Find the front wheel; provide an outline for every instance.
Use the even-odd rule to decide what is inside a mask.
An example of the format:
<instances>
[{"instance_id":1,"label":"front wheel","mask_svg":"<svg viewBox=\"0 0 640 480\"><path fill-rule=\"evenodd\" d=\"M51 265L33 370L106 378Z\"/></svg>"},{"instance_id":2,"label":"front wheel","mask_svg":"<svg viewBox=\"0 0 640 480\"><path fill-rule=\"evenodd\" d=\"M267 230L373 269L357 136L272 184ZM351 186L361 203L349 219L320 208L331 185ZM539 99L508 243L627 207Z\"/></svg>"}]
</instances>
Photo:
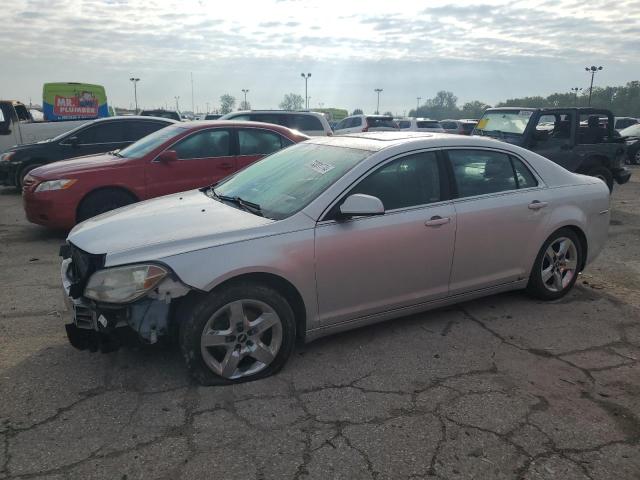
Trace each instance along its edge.
<instances>
[{"instance_id":1,"label":"front wheel","mask_svg":"<svg viewBox=\"0 0 640 480\"><path fill-rule=\"evenodd\" d=\"M564 228L559 230L549 237L540 250L532 269L527 287L527 292L537 298L544 300L556 300L566 295L576 282L580 267L582 263L583 254L581 245L577 235L570 229Z\"/></svg>"},{"instance_id":2,"label":"front wheel","mask_svg":"<svg viewBox=\"0 0 640 480\"><path fill-rule=\"evenodd\" d=\"M125 191L117 189L103 189L88 194L82 201L78 208L77 217L77 223L107 212L136 202L137 200L134 196Z\"/></svg>"},{"instance_id":3,"label":"front wheel","mask_svg":"<svg viewBox=\"0 0 640 480\"><path fill-rule=\"evenodd\" d=\"M292 352L295 341L295 323L292 309L284 297L270 287L253 283L237 283L212 292L205 297L180 321L180 347L190 373L201 385L218 385L236 383L254 380L272 375L281 369Z\"/></svg>"}]
</instances>

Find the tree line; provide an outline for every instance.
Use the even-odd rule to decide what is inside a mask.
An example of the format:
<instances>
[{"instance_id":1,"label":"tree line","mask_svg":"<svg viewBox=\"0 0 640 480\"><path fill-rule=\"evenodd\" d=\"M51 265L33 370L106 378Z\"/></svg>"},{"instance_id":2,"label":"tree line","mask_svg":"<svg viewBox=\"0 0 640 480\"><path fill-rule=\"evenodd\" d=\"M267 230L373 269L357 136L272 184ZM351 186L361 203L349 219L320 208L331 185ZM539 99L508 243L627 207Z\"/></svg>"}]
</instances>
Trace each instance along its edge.
<instances>
[{"instance_id":1,"label":"tree line","mask_svg":"<svg viewBox=\"0 0 640 480\"><path fill-rule=\"evenodd\" d=\"M492 106L476 99L458 106L458 97L452 92L443 90L414 109L409 110L408 116L430 118L439 120L443 119L480 118L485 109ZM640 81L632 81L623 86L594 87L591 96L591 106L597 108L604 108L612 110L616 116L627 116L640 117ZM495 105L496 107L509 106L547 108L570 107L587 107L589 102L589 89L584 89L578 92L554 93L546 97L540 96L531 96L508 99ZM282 110L301 110L304 105L304 97L293 92L285 95L279 105ZM236 100L232 95L225 94L220 97L220 113L225 114L231 112L235 108ZM241 101L239 106L239 110L251 110L250 102ZM362 109L357 108L351 114L363 114Z\"/></svg>"}]
</instances>

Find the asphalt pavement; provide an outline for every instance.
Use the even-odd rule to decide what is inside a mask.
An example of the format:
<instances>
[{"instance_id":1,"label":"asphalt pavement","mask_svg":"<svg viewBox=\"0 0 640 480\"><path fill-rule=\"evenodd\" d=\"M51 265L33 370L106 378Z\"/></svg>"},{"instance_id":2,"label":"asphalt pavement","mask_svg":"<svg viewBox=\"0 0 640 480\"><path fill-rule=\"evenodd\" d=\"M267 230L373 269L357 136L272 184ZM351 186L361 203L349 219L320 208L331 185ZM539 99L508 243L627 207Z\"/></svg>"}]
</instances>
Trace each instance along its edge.
<instances>
[{"instance_id":1,"label":"asphalt pavement","mask_svg":"<svg viewBox=\"0 0 640 480\"><path fill-rule=\"evenodd\" d=\"M635 167L631 183L614 190L609 240L603 255L582 274L574 291L560 301L544 304L516 291L333 336L298 348L283 371L275 377L231 387L199 387L190 380L177 350L155 348L123 350L110 354L80 352L68 345L63 326L64 304L60 286L58 249L66 236L28 223L24 218L20 195L8 188L0 191L0 479L286 479L640 479L640 168Z\"/></svg>"}]
</instances>

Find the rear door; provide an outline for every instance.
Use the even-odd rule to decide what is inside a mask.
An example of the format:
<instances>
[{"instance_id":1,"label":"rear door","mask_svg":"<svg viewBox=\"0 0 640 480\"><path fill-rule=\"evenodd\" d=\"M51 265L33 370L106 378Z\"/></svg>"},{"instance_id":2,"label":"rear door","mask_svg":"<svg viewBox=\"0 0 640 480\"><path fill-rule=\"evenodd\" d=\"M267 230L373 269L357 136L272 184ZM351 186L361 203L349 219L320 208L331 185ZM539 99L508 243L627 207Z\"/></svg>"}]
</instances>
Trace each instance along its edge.
<instances>
[{"instance_id":1,"label":"rear door","mask_svg":"<svg viewBox=\"0 0 640 480\"><path fill-rule=\"evenodd\" d=\"M456 211L457 225L454 256L449 291L453 295L508 283L524 279L532 265L543 238L551 203L548 191L522 160L504 152L488 149L450 149L446 151L454 181L455 198L453 202Z\"/></svg>"},{"instance_id":2,"label":"rear door","mask_svg":"<svg viewBox=\"0 0 640 480\"><path fill-rule=\"evenodd\" d=\"M240 128L237 130L238 138L238 146L237 169L241 169L250 164L293 143L293 142L278 133L268 129L252 128Z\"/></svg>"},{"instance_id":3,"label":"rear door","mask_svg":"<svg viewBox=\"0 0 640 480\"><path fill-rule=\"evenodd\" d=\"M165 150L175 150L179 160L168 162L162 162L156 159L149 163L146 174L147 191L149 198L201 187L212 184L234 172L237 168L237 162L235 153L236 133L234 129L222 128L212 128L196 131L181 139Z\"/></svg>"}]
</instances>

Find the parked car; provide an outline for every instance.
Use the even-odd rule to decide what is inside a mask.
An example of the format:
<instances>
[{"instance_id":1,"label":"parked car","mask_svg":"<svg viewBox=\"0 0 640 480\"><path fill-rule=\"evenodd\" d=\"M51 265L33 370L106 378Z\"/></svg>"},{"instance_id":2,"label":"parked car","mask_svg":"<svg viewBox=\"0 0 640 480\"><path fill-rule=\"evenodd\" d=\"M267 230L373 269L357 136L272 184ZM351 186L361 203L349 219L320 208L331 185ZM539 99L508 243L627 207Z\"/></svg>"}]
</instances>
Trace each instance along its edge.
<instances>
[{"instance_id":1,"label":"parked car","mask_svg":"<svg viewBox=\"0 0 640 480\"><path fill-rule=\"evenodd\" d=\"M629 180L631 173L624 165L625 145L621 137L613 128L613 115L609 110L590 108L559 108L543 109L537 108L501 107L487 109L473 131L473 135L485 135L524 147L546 157L573 172L594 176L605 182L612 192L615 181L621 185ZM553 129L548 126L550 118L553 122ZM602 117L607 120L604 127L601 122Z\"/></svg>"},{"instance_id":2,"label":"parked car","mask_svg":"<svg viewBox=\"0 0 640 480\"><path fill-rule=\"evenodd\" d=\"M4 185L22 187L24 177L32 170L45 164L51 163L56 161L119 149L127 146L147 135L174 123L172 119L129 116L127 117L111 117L85 122L71 131L62 134L49 140L12 147L0 156L0 183Z\"/></svg>"},{"instance_id":3,"label":"parked car","mask_svg":"<svg viewBox=\"0 0 640 480\"><path fill-rule=\"evenodd\" d=\"M310 139L276 153L213 186L149 201L86 221L72 231L62 252L62 281L73 316L66 328L70 342L77 348L108 351L119 347L121 336L134 336L146 343L176 337L191 374L203 384L232 383L261 378L279 371L291 353L296 337L306 342L332 333L504 291L522 289L543 300L558 300L572 288L580 272L599 255L607 238L609 219L609 191L601 180L573 173L526 149L487 138L395 132L383 132Z\"/></svg>"},{"instance_id":4,"label":"parked car","mask_svg":"<svg viewBox=\"0 0 640 480\"><path fill-rule=\"evenodd\" d=\"M411 131L433 132L440 133L446 133L439 121L430 119L420 118L406 118L397 121L398 126L400 130Z\"/></svg>"},{"instance_id":5,"label":"parked car","mask_svg":"<svg viewBox=\"0 0 640 480\"><path fill-rule=\"evenodd\" d=\"M149 116L165 118L171 119L177 121L183 121L184 119L180 113L176 111L167 110L163 109L155 109L151 110L142 110L140 113L141 116Z\"/></svg>"},{"instance_id":6,"label":"parked car","mask_svg":"<svg viewBox=\"0 0 640 480\"><path fill-rule=\"evenodd\" d=\"M279 126L246 122L191 122L175 124L151 134L122 150L99 155L88 156L44 166L31 171L24 181L23 195L25 212L29 221L52 228L67 229L82 221L97 215L138 201L213 184L266 155L309 138L301 133Z\"/></svg>"},{"instance_id":7,"label":"parked car","mask_svg":"<svg viewBox=\"0 0 640 480\"><path fill-rule=\"evenodd\" d=\"M628 127L639 123L639 120L637 118L629 117L615 117L614 120L614 126L615 130L620 131Z\"/></svg>"},{"instance_id":8,"label":"parked car","mask_svg":"<svg viewBox=\"0 0 640 480\"><path fill-rule=\"evenodd\" d=\"M478 122L470 120L451 120L450 119L438 121L446 133L455 134L466 135L470 135Z\"/></svg>"},{"instance_id":9,"label":"parked car","mask_svg":"<svg viewBox=\"0 0 640 480\"><path fill-rule=\"evenodd\" d=\"M620 131L620 135L625 140L627 147L627 156L629 163L634 164L640 164L640 124L634 124Z\"/></svg>"},{"instance_id":10,"label":"parked car","mask_svg":"<svg viewBox=\"0 0 640 480\"><path fill-rule=\"evenodd\" d=\"M220 114L206 114L204 118L204 120L216 120L221 118L223 116Z\"/></svg>"},{"instance_id":11,"label":"parked car","mask_svg":"<svg viewBox=\"0 0 640 480\"><path fill-rule=\"evenodd\" d=\"M260 110L234 112L224 115L218 119L223 120L248 121L262 122L281 125L285 127L299 131L309 136L328 136L332 135L332 131L326 118L323 114L309 111Z\"/></svg>"},{"instance_id":12,"label":"parked car","mask_svg":"<svg viewBox=\"0 0 640 480\"><path fill-rule=\"evenodd\" d=\"M381 131L391 131L398 130L398 125L391 116L385 115L367 115L362 114L358 115L353 115L345 118L336 125L334 130L335 134L344 135L342 134L353 133Z\"/></svg>"},{"instance_id":13,"label":"parked car","mask_svg":"<svg viewBox=\"0 0 640 480\"><path fill-rule=\"evenodd\" d=\"M11 147L15 146L45 140L59 135L87 122L87 120L64 121L58 122L47 122L35 121L32 115L25 105L19 102L13 101L0 100L0 153L4 152Z\"/></svg>"}]
</instances>

